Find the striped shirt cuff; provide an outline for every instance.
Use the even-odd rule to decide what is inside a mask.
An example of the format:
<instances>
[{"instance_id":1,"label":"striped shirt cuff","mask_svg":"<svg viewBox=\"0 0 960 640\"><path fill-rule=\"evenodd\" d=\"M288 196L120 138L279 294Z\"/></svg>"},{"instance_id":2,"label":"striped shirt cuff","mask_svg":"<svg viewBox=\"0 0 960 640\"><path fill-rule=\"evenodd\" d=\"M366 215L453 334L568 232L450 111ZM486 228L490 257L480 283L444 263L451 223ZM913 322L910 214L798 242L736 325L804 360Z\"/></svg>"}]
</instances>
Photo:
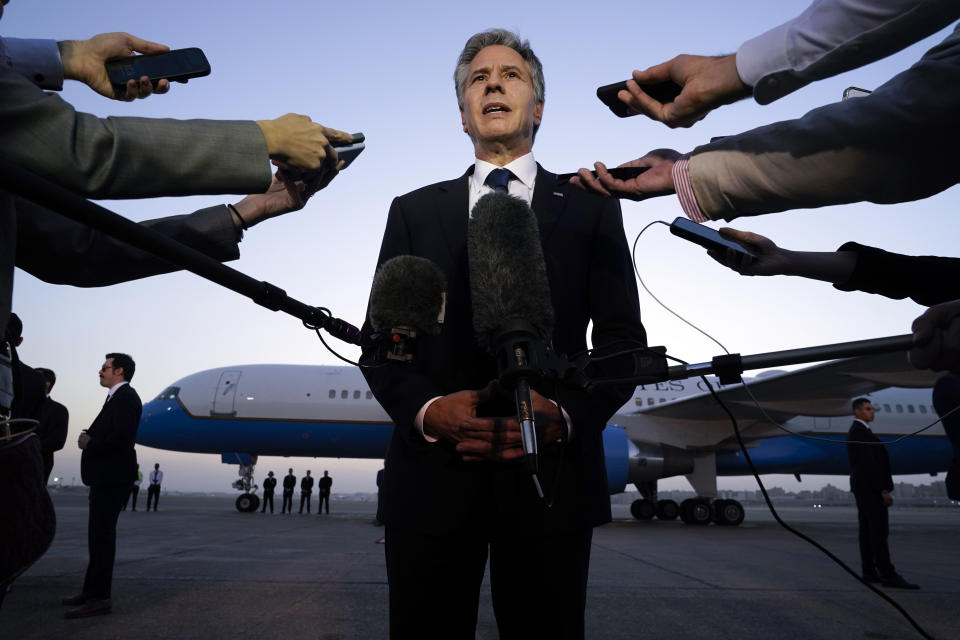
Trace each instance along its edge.
<instances>
[{"instance_id":1,"label":"striped shirt cuff","mask_svg":"<svg viewBox=\"0 0 960 640\"><path fill-rule=\"evenodd\" d=\"M676 192L683 210L687 217L696 222L701 223L711 220L703 212L698 205L693 190L690 179L689 170L689 156L685 156L675 162L672 171L672 176Z\"/></svg>"}]
</instances>

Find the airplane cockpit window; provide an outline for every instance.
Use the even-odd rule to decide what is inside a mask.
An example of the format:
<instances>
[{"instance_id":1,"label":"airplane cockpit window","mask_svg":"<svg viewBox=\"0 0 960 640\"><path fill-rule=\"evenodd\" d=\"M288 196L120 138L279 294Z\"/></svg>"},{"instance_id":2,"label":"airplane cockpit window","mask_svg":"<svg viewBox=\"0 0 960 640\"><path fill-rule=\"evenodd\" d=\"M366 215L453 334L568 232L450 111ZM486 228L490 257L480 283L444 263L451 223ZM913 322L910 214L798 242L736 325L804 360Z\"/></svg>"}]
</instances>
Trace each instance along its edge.
<instances>
[{"instance_id":1,"label":"airplane cockpit window","mask_svg":"<svg viewBox=\"0 0 960 640\"><path fill-rule=\"evenodd\" d=\"M342 390L341 393L341 399L348 399L349 395L349 394L348 390Z\"/></svg>"},{"instance_id":2,"label":"airplane cockpit window","mask_svg":"<svg viewBox=\"0 0 960 640\"><path fill-rule=\"evenodd\" d=\"M172 386L165 389L157 396L156 400L159 401L168 400L172 400L177 398L180 390L180 387Z\"/></svg>"},{"instance_id":3,"label":"airplane cockpit window","mask_svg":"<svg viewBox=\"0 0 960 640\"><path fill-rule=\"evenodd\" d=\"M356 399L354 400L360 399L361 395L361 391L357 390L354 390L353 395L353 399Z\"/></svg>"},{"instance_id":4,"label":"airplane cockpit window","mask_svg":"<svg viewBox=\"0 0 960 640\"><path fill-rule=\"evenodd\" d=\"M336 390L332 389L330 389L328 395L329 399L335 399L336 397Z\"/></svg>"}]
</instances>

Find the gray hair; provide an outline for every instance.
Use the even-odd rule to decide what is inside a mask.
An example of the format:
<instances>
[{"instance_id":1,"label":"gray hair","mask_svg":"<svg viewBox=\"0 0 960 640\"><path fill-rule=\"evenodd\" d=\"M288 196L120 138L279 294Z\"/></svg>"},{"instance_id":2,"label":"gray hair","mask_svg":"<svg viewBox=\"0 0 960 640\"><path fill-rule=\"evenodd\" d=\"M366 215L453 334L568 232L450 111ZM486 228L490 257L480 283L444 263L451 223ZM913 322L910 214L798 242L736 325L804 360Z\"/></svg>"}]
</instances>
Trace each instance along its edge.
<instances>
[{"instance_id":1,"label":"gray hair","mask_svg":"<svg viewBox=\"0 0 960 640\"><path fill-rule=\"evenodd\" d=\"M459 57L455 71L454 78L458 105L463 109L463 97L466 87L469 67L473 60L480 51L486 47L496 45L506 46L517 52L526 62L531 74L533 87L537 102L544 103L545 93L545 83L543 74L542 65L530 46L529 41L521 39L516 33L503 29L492 29L472 35L466 43Z\"/></svg>"}]
</instances>

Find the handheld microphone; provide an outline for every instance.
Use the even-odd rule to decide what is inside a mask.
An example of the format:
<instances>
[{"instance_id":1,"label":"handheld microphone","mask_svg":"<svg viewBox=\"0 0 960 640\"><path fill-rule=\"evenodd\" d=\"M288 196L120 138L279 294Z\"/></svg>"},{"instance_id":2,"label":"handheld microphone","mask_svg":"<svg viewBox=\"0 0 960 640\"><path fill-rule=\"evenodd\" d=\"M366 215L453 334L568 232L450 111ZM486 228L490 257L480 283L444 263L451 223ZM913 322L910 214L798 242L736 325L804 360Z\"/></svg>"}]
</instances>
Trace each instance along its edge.
<instances>
[{"instance_id":1,"label":"handheld microphone","mask_svg":"<svg viewBox=\"0 0 960 640\"><path fill-rule=\"evenodd\" d=\"M527 471L535 476L538 466L536 432L529 380L538 377L554 324L554 314L536 217L524 201L506 194L494 192L483 196L474 207L468 227L468 253L473 312L473 325L479 345L496 356L501 385L514 389ZM536 483L538 492L542 496L540 485Z\"/></svg>"},{"instance_id":2,"label":"handheld microphone","mask_svg":"<svg viewBox=\"0 0 960 640\"><path fill-rule=\"evenodd\" d=\"M371 290L369 305L369 318L375 332L372 338L387 352L379 355L378 359L384 357L391 360L408 361L412 359L418 334L439 335L445 310L445 278L438 266L428 259L409 255L401 255L384 262L375 274Z\"/></svg>"}]
</instances>

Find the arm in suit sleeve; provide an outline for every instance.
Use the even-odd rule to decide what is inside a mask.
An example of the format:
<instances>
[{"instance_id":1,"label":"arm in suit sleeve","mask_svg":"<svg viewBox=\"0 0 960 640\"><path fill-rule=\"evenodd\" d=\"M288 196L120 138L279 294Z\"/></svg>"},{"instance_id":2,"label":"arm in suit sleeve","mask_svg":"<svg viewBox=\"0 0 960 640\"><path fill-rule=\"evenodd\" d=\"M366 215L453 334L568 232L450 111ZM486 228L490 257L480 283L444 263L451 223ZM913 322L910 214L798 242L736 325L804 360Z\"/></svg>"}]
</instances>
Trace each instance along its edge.
<instances>
[{"instance_id":1,"label":"arm in suit sleeve","mask_svg":"<svg viewBox=\"0 0 960 640\"><path fill-rule=\"evenodd\" d=\"M602 210L598 219L593 238L588 295L589 315L593 325L591 337L595 355L605 355L646 345L646 335L640 316L637 286L631 258L623 227L619 201L612 198L602 199ZM567 391L560 398L573 421L576 430L586 425L602 429L610 417L632 397L634 386L599 388L591 392ZM613 360L598 364L594 373L599 376L628 375L632 370L623 360Z\"/></svg>"},{"instance_id":2,"label":"arm in suit sleeve","mask_svg":"<svg viewBox=\"0 0 960 640\"><path fill-rule=\"evenodd\" d=\"M42 91L6 65L0 64L0 155L6 161L35 173L85 197L98 198L123 198L230 193L243 194L263 192L268 188L271 178L266 142L258 126L252 121L181 120L109 117L103 119L77 111L60 97Z\"/></svg>"},{"instance_id":3,"label":"arm in suit sleeve","mask_svg":"<svg viewBox=\"0 0 960 640\"><path fill-rule=\"evenodd\" d=\"M423 440L414 424L417 413L424 404L431 399L446 394L422 372L416 358L410 363L389 363L384 366L365 367L361 370L374 395L390 416L397 428L401 429L409 436ZM394 257L414 253L409 232L400 198L395 198L390 209L377 264L377 270L385 262ZM373 364L374 349L366 344L360 362ZM369 305L362 332L366 336L373 332L373 327L369 322Z\"/></svg>"},{"instance_id":4,"label":"arm in suit sleeve","mask_svg":"<svg viewBox=\"0 0 960 640\"><path fill-rule=\"evenodd\" d=\"M960 299L960 258L946 258L938 256L908 256L847 241L836 251L850 251L856 255L856 262L849 277L844 282L837 282L833 286L842 291L864 291L878 294L899 300L908 297L918 304L929 306Z\"/></svg>"},{"instance_id":5,"label":"arm in suit sleeve","mask_svg":"<svg viewBox=\"0 0 960 640\"><path fill-rule=\"evenodd\" d=\"M118 391L103 410L106 414L107 420L98 424L96 434L91 436L85 450L88 453L95 455L113 452L121 452L133 449L142 411L142 405L137 394L132 389L122 393Z\"/></svg>"},{"instance_id":6,"label":"arm in suit sleeve","mask_svg":"<svg viewBox=\"0 0 960 640\"><path fill-rule=\"evenodd\" d=\"M57 451L63 448L68 431L69 414L65 406L47 398L41 410L40 424L37 430L37 434L41 442L41 450L46 451Z\"/></svg>"},{"instance_id":7,"label":"arm in suit sleeve","mask_svg":"<svg viewBox=\"0 0 960 640\"><path fill-rule=\"evenodd\" d=\"M108 285L178 270L168 263L108 235L94 230L31 202L17 198L15 202L17 221L17 241L16 266L47 282L88 287ZM233 260L239 257L238 243L239 236L228 208L221 205L200 210L188 215L174 216L146 221L141 224L221 261Z\"/></svg>"},{"instance_id":8,"label":"arm in suit sleeve","mask_svg":"<svg viewBox=\"0 0 960 640\"><path fill-rule=\"evenodd\" d=\"M956 124L956 114L960 108L960 31L956 30L944 41L925 55L918 63L879 87L872 95L822 106L797 119L772 124L696 148L689 160L690 181L699 207L709 218L730 220L743 215L756 215L787 210L858 202L893 203L924 198L949 188L960 180L956 164L944 156L944 150L960 148L960 128Z\"/></svg>"}]
</instances>

